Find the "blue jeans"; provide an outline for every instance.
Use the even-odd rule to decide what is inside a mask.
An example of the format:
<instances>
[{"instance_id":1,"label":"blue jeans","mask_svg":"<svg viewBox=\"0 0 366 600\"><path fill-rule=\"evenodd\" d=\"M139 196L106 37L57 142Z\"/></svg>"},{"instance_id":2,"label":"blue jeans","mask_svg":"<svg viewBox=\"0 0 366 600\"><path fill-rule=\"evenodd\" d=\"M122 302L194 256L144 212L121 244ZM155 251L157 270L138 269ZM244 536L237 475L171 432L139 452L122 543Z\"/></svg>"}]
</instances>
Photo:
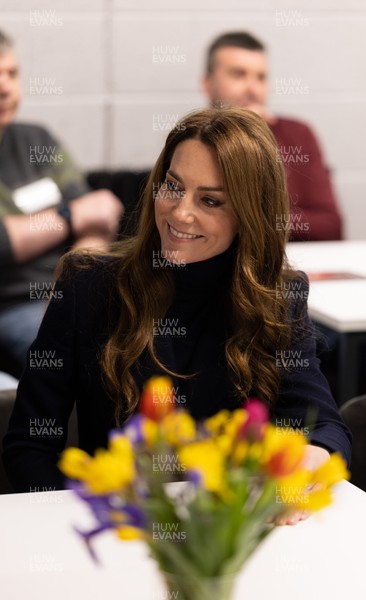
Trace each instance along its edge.
<instances>
[{"instance_id":1,"label":"blue jeans","mask_svg":"<svg viewBox=\"0 0 366 600\"><path fill-rule=\"evenodd\" d=\"M25 367L27 350L36 337L41 322L48 303L44 301L28 302L5 309L0 312L0 346L18 365L22 369Z\"/></svg>"}]
</instances>

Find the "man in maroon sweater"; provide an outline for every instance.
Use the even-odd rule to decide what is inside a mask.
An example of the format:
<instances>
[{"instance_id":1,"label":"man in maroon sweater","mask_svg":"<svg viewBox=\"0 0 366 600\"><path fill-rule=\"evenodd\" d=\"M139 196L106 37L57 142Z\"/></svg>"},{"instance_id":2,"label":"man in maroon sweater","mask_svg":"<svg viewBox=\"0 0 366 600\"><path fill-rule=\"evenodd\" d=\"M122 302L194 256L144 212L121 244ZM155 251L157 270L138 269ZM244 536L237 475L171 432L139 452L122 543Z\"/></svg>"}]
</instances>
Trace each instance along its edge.
<instances>
[{"instance_id":1,"label":"man in maroon sweater","mask_svg":"<svg viewBox=\"0 0 366 600\"><path fill-rule=\"evenodd\" d=\"M271 129L277 141L279 149L279 160L282 160L286 171L291 204L291 218L287 223L283 215L278 215L277 227L290 229L291 241L305 241L338 240L342 238L342 227L341 218L328 172L324 162L318 141L309 126L297 120L274 116L267 110L268 83L267 78L268 68L265 47L261 42L246 32L235 32L222 35L213 42L208 50L206 72L203 82L203 87L212 105L228 104L248 108L263 117Z\"/></svg>"}]
</instances>

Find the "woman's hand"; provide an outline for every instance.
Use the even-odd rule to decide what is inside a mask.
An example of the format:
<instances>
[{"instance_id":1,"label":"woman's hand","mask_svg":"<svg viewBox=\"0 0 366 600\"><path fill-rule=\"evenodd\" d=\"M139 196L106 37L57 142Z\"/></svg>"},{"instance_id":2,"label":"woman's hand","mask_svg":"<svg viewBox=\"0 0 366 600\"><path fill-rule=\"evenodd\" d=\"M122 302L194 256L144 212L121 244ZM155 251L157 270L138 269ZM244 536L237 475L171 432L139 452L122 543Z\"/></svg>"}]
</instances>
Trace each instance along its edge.
<instances>
[{"instance_id":1,"label":"woman's hand","mask_svg":"<svg viewBox=\"0 0 366 600\"><path fill-rule=\"evenodd\" d=\"M308 444L306 448L306 451L303 463L303 467L308 470L312 471L330 458L330 453L326 450L320 447ZM303 520L307 519L311 513L305 510L301 510L289 515L276 517L274 520L274 525L294 525ZM308 487L307 486L307 491L318 488L319 484L314 484Z\"/></svg>"}]
</instances>

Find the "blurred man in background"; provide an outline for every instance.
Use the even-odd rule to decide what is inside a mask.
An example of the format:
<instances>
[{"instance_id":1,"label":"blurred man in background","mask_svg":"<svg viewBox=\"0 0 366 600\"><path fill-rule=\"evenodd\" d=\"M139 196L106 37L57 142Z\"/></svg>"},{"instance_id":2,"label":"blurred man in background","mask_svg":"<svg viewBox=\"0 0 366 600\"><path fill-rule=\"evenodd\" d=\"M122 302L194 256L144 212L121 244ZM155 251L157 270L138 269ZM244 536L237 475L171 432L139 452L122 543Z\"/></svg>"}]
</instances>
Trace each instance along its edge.
<instances>
[{"instance_id":1,"label":"blurred man in background","mask_svg":"<svg viewBox=\"0 0 366 600\"><path fill-rule=\"evenodd\" d=\"M35 337L48 301L53 293L53 276L57 261L66 249L81 247L91 247L105 249L116 236L123 211L123 204L108 189L91 192L86 182L65 150L46 129L35 125L13 122L20 100L20 84L18 64L11 39L0 31L0 355L12 357L18 376L25 363L27 349Z\"/></svg>"},{"instance_id":2,"label":"blurred man in background","mask_svg":"<svg viewBox=\"0 0 366 600\"><path fill-rule=\"evenodd\" d=\"M292 212L290 222L284 222L281 215L278 216L278 227L286 227L290 232L290 240L295 241L309 241L338 240L342 238L342 227L341 218L328 172L326 168L318 142L309 126L299 121L275 116L267 109L267 102L269 89L268 78L268 66L265 46L257 39L245 32L226 33L217 38L208 49L205 75L203 81L203 88L212 105L228 105L238 106L252 110L261 116L268 124L277 141L279 150L279 160L282 160L287 176Z\"/></svg>"}]
</instances>

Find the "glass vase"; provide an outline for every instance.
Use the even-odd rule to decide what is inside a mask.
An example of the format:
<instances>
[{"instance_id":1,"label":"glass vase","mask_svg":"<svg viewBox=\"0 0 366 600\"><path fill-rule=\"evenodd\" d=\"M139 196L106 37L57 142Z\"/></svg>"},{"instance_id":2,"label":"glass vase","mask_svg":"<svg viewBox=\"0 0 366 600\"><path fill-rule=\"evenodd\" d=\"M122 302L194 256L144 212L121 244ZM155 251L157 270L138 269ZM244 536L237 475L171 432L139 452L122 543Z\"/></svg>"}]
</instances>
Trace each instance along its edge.
<instances>
[{"instance_id":1,"label":"glass vase","mask_svg":"<svg viewBox=\"0 0 366 600\"><path fill-rule=\"evenodd\" d=\"M170 600L233 600L234 596L235 586L237 574L230 574L211 578L202 576L186 576L179 574L161 572L164 579L167 592L165 597Z\"/></svg>"}]
</instances>

